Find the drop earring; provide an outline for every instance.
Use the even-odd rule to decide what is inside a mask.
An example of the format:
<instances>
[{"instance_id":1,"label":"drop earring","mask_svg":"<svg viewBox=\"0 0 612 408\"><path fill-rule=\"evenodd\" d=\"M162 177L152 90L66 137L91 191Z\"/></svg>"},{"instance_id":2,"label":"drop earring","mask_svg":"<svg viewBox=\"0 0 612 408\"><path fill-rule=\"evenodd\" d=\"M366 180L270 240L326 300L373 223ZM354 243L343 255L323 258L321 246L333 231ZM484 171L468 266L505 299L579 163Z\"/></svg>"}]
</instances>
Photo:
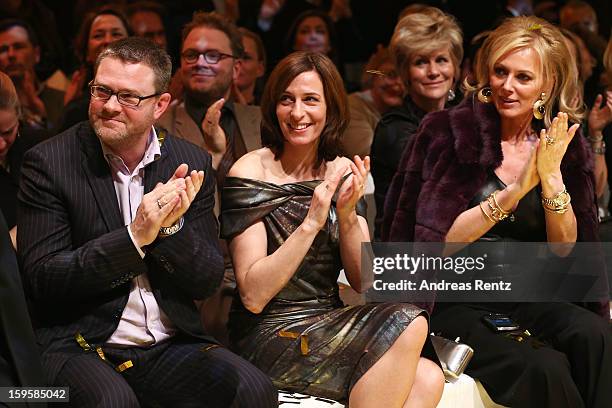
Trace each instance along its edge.
<instances>
[{"instance_id":1,"label":"drop earring","mask_svg":"<svg viewBox=\"0 0 612 408\"><path fill-rule=\"evenodd\" d=\"M481 89L478 93L478 98L480 102L485 103L490 103L491 101L492 92L490 87L486 86Z\"/></svg>"},{"instance_id":2,"label":"drop earring","mask_svg":"<svg viewBox=\"0 0 612 408\"><path fill-rule=\"evenodd\" d=\"M543 119L546 111L545 108L545 100L546 94L542 91L540 98L536 100L533 106L533 117L539 120Z\"/></svg>"}]
</instances>

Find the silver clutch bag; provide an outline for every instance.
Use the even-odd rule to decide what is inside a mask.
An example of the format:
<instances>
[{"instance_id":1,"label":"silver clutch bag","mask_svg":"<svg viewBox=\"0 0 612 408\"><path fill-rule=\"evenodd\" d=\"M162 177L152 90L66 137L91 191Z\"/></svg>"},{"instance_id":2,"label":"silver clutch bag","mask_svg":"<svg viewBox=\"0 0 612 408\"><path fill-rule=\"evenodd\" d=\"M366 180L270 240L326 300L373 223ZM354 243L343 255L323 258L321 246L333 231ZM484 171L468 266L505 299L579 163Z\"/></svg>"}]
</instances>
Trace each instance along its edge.
<instances>
[{"instance_id":1,"label":"silver clutch bag","mask_svg":"<svg viewBox=\"0 0 612 408\"><path fill-rule=\"evenodd\" d=\"M452 341L443 337L431 334L430 338L437 356L441 364L446 380L452 383L456 382L467 366L473 355L474 351L471 347L458 341L459 339Z\"/></svg>"}]
</instances>

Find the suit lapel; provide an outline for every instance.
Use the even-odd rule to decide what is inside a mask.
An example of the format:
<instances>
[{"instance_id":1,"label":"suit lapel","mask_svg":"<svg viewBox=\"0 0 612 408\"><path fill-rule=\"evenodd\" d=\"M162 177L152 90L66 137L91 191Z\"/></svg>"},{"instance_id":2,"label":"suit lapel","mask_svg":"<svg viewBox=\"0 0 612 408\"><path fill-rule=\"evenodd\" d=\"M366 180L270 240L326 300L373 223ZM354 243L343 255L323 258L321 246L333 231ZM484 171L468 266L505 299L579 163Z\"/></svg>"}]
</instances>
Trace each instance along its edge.
<instances>
[{"instance_id":1,"label":"suit lapel","mask_svg":"<svg viewBox=\"0 0 612 408\"><path fill-rule=\"evenodd\" d=\"M113 181L109 166L104 157L100 142L89 124L80 126L79 133L79 137L81 141L83 153L82 160L82 168L88 180L95 198L98 207L99 213L102 217L109 232L123 226L123 221L121 216Z\"/></svg>"},{"instance_id":2,"label":"suit lapel","mask_svg":"<svg viewBox=\"0 0 612 408\"><path fill-rule=\"evenodd\" d=\"M160 148L161 153L160 157L145 167L144 178L144 192L145 194L151 191L155 186L159 182L165 183L171 175L167 175L163 165L168 156L168 145L171 141L167 134L164 137L164 141ZM159 135L160 130L156 129Z\"/></svg>"},{"instance_id":3,"label":"suit lapel","mask_svg":"<svg viewBox=\"0 0 612 408\"><path fill-rule=\"evenodd\" d=\"M175 123L175 128L176 134L194 144L201 147L203 149L207 151L204 139L199 127L189 115L186 110L185 106L185 102L181 102L176 108Z\"/></svg>"}]
</instances>

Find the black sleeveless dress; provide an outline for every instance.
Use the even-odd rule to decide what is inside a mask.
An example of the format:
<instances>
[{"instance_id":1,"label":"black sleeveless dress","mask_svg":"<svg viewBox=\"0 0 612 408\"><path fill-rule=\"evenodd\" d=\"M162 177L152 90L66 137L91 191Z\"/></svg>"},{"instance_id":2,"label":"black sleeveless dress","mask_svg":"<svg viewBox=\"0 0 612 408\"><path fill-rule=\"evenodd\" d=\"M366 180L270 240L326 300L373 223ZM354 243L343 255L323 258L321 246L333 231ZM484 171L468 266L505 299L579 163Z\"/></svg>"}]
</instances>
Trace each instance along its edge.
<instances>
[{"instance_id":1,"label":"black sleeveless dress","mask_svg":"<svg viewBox=\"0 0 612 408\"><path fill-rule=\"evenodd\" d=\"M254 314L245 309L236 291L229 321L230 341L233 350L250 361L270 376L277 387L346 402L352 386L389 348L409 324L418 316L427 313L411 304L371 304L345 307L340 299L337 281L342 265L339 250L339 233L335 207L332 203L326 227L319 232L307 254L288 284L271 300L260 314ZM229 239L259 220L263 221L267 235L268 254L275 252L302 222L307 214L314 190L321 180L279 185L251 179L227 177L223 193L222 216L222 236ZM358 215L365 215L365 203L362 199L357 206Z\"/></svg>"}]
</instances>

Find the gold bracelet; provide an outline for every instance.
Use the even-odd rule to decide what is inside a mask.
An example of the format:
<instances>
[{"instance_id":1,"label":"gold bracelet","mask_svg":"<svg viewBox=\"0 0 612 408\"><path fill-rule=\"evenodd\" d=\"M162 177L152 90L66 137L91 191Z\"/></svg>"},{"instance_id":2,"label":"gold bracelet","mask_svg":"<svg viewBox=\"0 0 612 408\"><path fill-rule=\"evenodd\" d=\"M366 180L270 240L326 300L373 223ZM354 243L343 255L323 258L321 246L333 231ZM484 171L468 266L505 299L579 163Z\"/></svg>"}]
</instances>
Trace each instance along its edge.
<instances>
[{"instance_id":1,"label":"gold bracelet","mask_svg":"<svg viewBox=\"0 0 612 408\"><path fill-rule=\"evenodd\" d=\"M487 219L493 223L496 224L496 222L486 211L483 206L483 202L481 202L480 201L479 206L482 212L486 219Z\"/></svg>"},{"instance_id":2,"label":"gold bracelet","mask_svg":"<svg viewBox=\"0 0 612 408\"><path fill-rule=\"evenodd\" d=\"M490 211L491 209L491 215L490 213L491 218L497 222L503 221L505 219L510 215L511 215L511 211L506 211L500 207L496 199L496 195L497 191L492 193L487 197L487 201Z\"/></svg>"},{"instance_id":3,"label":"gold bracelet","mask_svg":"<svg viewBox=\"0 0 612 408\"><path fill-rule=\"evenodd\" d=\"M556 213L563 214L568 211L571 201L571 197L567 191L565 185L563 185L563 189L552 197L553 198L548 198L541 194L541 201L543 206L545 210Z\"/></svg>"}]
</instances>

